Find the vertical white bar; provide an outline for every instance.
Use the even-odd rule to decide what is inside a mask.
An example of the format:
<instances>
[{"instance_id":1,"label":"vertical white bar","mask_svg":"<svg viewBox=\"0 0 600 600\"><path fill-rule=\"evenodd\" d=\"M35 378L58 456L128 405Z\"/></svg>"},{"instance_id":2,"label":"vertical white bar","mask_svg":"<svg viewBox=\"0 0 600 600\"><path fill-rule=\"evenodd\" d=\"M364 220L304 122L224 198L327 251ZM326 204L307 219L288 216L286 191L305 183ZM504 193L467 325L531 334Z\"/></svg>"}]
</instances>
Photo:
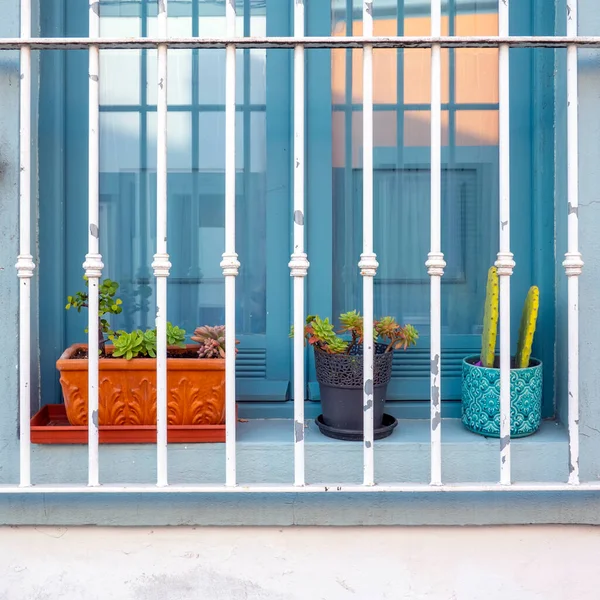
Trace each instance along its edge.
<instances>
[{"instance_id":1,"label":"vertical white bar","mask_svg":"<svg viewBox=\"0 0 600 600\"><path fill-rule=\"evenodd\" d=\"M30 383L31 337L30 333L31 319L31 280L35 268L31 251L31 106L31 47L23 46L20 51L20 141L19 224L20 222L19 251L16 266L19 283L19 381L20 431L20 487L27 487L31 485L30 466L30 414L31 400ZM21 38L31 38L31 0L21 0L20 29Z\"/></svg>"},{"instance_id":2,"label":"vertical white bar","mask_svg":"<svg viewBox=\"0 0 600 600\"><path fill-rule=\"evenodd\" d=\"M98 303L99 299L99 280L102 274L103 264L99 249L99 72L99 50L97 46L89 46L89 121L88 142L89 146L88 185L88 251L83 267L88 280L88 463L88 486L99 486L98 443L98 399L99 357L98 353L99 339ZM95 39L100 37L100 25L99 2L89 0L89 37Z\"/></svg>"},{"instance_id":3,"label":"vertical white bar","mask_svg":"<svg viewBox=\"0 0 600 600\"><path fill-rule=\"evenodd\" d=\"M156 281L157 296L156 317L157 347L156 355L157 375L157 486L164 487L168 485L167 431L168 425L167 404L168 400L167 371L167 338L166 334L167 312L167 281L171 266L167 249L167 132L168 110L167 90L168 86L167 61L167 45L162 43L158 47L157 66L158 70L157 77L158 86L157 95L157 185L156 207L157 217L157 249L153 259L152 267ZM159 38L168 38L168 0L158 0L158 12L157 21Z\"/></svg>"},{"instance_id":4,"label":"vertical white bar","mask_svg":"<svg viewBox=\"0 0 600 600\"><path fill-rule=\"evenodd\" d=\"M374 343L373 328L374 318L373 279L376 274L378 265L373 249L373 46L366 43L363 49L363 249L359 264L360 272L363 278L363 291L364 335L363 350L364 372L363 378L364 386L364 448L363 479L364 485L370 486L374 485L374 422L373 418L374 388ZM373 1L363 0L363 36L373 37Z\"/></svg>"},{"instance_id":5,"label":"vertical white bar","mask_svg":"<svg viewBox=\"0 0 600 600\"><path fill-rule=\"evenodd\" d=\"M509 64L509 46L501 45L499 50L499 203L500 247L496 262L500 283L500 482L505 485L511 485L510 424L510 366L511 361L510 346L510 279L515 265L510 248L510 113ZM499 24L499 37L509 36L509 11L508 0L498 0Z\"/></svg>"},{"instance_id":6,"label":"vertical white bar","mask_svg":"<svg viewBox=\"0 0 600 600\"><path fill-rule=\"evenodd\" d=\"M225 164L225 251L222 256L221 266L225 281L226 391L226 486L236 486L236 413L235 408L236 398L235 359L235 314L236 278L240 266L235 249L235 207L236 181L236 153L235 148L236 132L235 128L236 106L236 46L230 43L226 49L226 83L225 116L226 125ZM226 35L233 38L236 34L236 7L235 0L227 0L226 5ZM249 136L249 131L243 134Z\"/></svg>"},{"instance_id":7,"label":"vertical white bar","mask_svg":"<svg viewBox=\"0 0 600 600\"><path fill-rule=\"evenodd\" d=\"M567 51L567 136L568 156L567 160L568 174L568 247L563 264L568 278L568 417L569 439L569 483L575 485L579 484L579 308L579 282L578 278L582 271L583 263L578 245L578 100L578 77L577 50L576 46L568 46ZM577 0L567 0L567 36L576 36L578 32Z\"/></svg>"},{"instance_id":8,"label":"vertical white bar","mask_svg":"<svg viewBox=\"0 0 600 600\"><path fill-rule=\"evenodd\" d=\"M439 44L433 44L431 51L431 211L430 221L431 231L430 235L431 241L430 251L426 264L430 278L430 394L431 466L431 485L438 485L442 484L441 465L441 280L445 266L444 256L441 251L441 48ZM431 35L438 38L441 34L441 0L432 0L431 9Z\"/></svg>"},{"instance_id":9,"label":"vertical white bar","mask_svg":"<svg viewBox=\"0 0 600 600\"><path fill-rule=\"evenodd\" d=\"M293 278L294 310L294 339L293 343L294 357L294 454L295 473L294 480L296 487L305 485L304 418L305 382L304 378L305 359L304 338L304 282L308 272L309 264L304 248L305 196L305 120L304 115L305 107L304 46L296 46L294 50L294 180L293 250L289 266ZM298 38L305 36L305 19L304 0L294 0L294 36Z\"/></svg>"}]
</instances>

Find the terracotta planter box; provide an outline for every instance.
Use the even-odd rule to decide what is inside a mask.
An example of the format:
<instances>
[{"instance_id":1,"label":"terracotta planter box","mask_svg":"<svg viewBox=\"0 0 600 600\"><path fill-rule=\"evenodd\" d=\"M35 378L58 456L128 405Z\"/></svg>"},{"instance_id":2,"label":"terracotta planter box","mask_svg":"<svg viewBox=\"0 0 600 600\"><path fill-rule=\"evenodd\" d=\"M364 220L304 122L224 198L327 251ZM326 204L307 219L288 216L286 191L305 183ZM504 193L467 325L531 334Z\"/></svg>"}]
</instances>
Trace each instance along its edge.
<instances>
[{"instance_id":1,"label":"terracotta planter box","mask_svg":"<svg viewBox=\"0 0 600 600\"><path fill-rule=\"evenodd\" d=\"M129 360L118 358L100 358L99 363L99 426L127 426L156 425L156 359L142 358ZM225 422L225 359L167 358L168 425L219 425ZM87 426L88 412L88 358L73 358L82 350L87 351L87 344L75 344L66 350L57 362L67 417L71 425ZM197 345L188 345L187 350L170 347L169 352L184 353L197 350ZM110 346L106 352L113 351Z\"/></svg>"},{"instance_id":2,"label":"terracotta planter box","mask_svg":"<svg viewBox=\"0 0 600 600\"><path fill-rule=\"evenodd\" d=\"M35 444L75 444L88 445L88 426L73 426L68 421L64 404L58 405L46 405L31 418L31 442ZM225 443L225 424L219 425L169 425L167 433L168 443ZM156 443L157 436L156 425L122 426L99 426L99 444L111 444Z\"/></svg>"}]
</instances>

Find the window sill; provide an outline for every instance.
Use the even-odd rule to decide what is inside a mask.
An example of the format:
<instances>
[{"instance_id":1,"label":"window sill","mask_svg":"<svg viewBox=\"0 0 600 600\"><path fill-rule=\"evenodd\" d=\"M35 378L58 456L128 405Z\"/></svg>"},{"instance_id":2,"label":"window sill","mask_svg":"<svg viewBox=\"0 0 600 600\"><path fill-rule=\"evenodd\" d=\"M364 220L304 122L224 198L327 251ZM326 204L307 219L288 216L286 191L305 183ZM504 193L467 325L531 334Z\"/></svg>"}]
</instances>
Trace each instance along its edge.
<instances>
[{"instance_id":1,"label":"window sill","mask_svg":"<svg viewBox=\"0 0 600 600\"><path fill-rule=\"evenodd\" d=\"M291 483L294 475L293 422L289 419L254 419L238 423L237 470L239 483ZM392 483L405 482L426 484L429 480L429 420L403 419L392 436L375 443L375 481ZM442 424L442 452L443 480L447 483L470 482L496 482L499 477L499 440L479 436L466 431L458 419L443 419ZM511 441L513 482L565 482L568 462L568 438L565 428L553 421L544 421L538 433L530 437ZM305 436L306 462L306 481L313 483L360 483L362 479L363 448L361 443L335 440L322 436L312 419L306 421ZM169 448L169 482L174 483L223 483L225 476L225 444L171 444ZM100 481L115 483L148 483L154 481L156 470L156 453L154 445L103 445L100 449ZM87 481L87 446L32 446L32 478L35 483L79 483Z\"/></svg>"},{"instance_id":2,"label":"window sill","mask_svg":"<svg viewBox=\"0 0 600 600\"><path fill-rule=\"evenodd\" d=\"M238 470L240 481L256 482L288 482L293 480L292 420L257 420L240 424ZM395 482L428 483L430 476L430 433L428 420L402 419L393 434L388 438L375 442L375 479L379 482ZM478 436L465 430L459 419L443 419L442 424L442 454L443 479L446 483L469 482L496 482L499 478L499 440ZM568 438L566 430L554 421L544 421L537 435L511 441L513 481L531 482L554 481L565 482L568 471ZM322 435L313 420L307 422L305 433L306 463L306 481L318 483L358 483L362 482L363 448L361 443L335 440ZM268 453L269 459L264 461L252 460L253 455L263 452ZM243 457L242 450L248 453L248 460Z\"/></svg>"}]
</instances>

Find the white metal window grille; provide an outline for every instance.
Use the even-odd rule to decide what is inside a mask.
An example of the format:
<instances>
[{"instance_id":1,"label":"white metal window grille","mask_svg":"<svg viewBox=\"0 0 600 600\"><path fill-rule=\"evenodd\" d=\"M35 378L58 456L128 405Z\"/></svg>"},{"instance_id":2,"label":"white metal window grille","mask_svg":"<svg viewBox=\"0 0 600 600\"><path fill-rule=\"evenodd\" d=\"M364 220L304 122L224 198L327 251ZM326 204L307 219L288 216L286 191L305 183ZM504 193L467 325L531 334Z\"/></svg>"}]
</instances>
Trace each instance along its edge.
<instances>
[{"instance_id":1,"label":"white metal window grille","mask_svg":"<svg viewBox=\"0 0 600 600\"><path fill-rule=\"evenodd\" d=\"M290 0L294 10L294 35L290 37L235 37L236 0L226 0L227 35L223 38L180 38L168 36L168 0L158 0L158 38L99 38L100 2L89 0L89 38L31 38L31 0L21 0L21 37L0 39L0 50L20 50L20 245L16 268L20 283L20 486L0 485L0 492L58 493L87 492L352 492L521 491L600 490L599 482L579 483L578 280L583 264L578 248L578 98L577 47L600 47L600 37L577 36L577 0L567 0L567 36L509 36L509 0L498 0L499 36L441 36L441 0L431 0L431 36L422 37L373 37L373 9L378 0L363 0L364 35L351 37L306 37L304 32L305 0ZM235 283L239 268L235 245L235 48L294 48L294 169L293 246L289 266L294 282L293 309L296 335L294 341L294 424L293 429L295 470L294 481L287 484L238 485L236 477L235 394L234 352L228 353L226 367L226 480L223 485L204 484L168 485L166 402L166 290L171 265L166 244L167 192L167 60L169 49L226 48L226 240L221 267L225 278L227 346L232 348L235 340ZM31 49L87 49L89 54L89 192L88 252L83 266L89 281L89 347L97 346L97 313L98 283L104 269L99 249L99 49L158 49L157 228L157 246L152 265L157 282L157 482L144 485L114 485L98 481L98 355L89 353L89 448L88 485L34 485L30 473L30 283L35 271L31 251ZM309 267L304 244L305 224L311 215L305 214L304 55L305 48L363 48L363 137L364 141L363 250L358 264L363 280L365 332L364 389L364 476L363 485L306 484L304 464L304 357L302 333L304 318L304 283ZM500 481L496 484L446 484L442 481L441 416L441 305L440 286L445 266L441 245L441 48L499 48L500 175L499 212L500 245L496 263L500 277L501 433L499 452ZM510 248L510 208L509 49L517 47L567 48L568 154L568 247L563 264L568 280L568 400L569 470L568 483L511 483L510 440L510 279L515 265ZM376 483L374 477L373 412L373 279L379 266L373 248L373 48L431 48L431 246L425 266L431 281L431 484Z\"/></svg>"}]
</instances>

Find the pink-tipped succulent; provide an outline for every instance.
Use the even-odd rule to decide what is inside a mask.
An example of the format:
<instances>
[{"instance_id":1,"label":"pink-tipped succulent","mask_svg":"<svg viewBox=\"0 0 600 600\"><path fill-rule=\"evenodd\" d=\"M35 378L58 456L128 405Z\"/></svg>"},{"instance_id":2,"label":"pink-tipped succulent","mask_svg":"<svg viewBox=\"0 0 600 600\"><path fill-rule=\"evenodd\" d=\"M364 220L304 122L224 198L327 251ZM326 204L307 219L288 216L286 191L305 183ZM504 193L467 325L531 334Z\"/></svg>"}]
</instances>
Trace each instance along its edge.
<instances>
[{"instance_id":1,"label":"pink-tipped succulent","mask_svg":"<svg viewBox=\"0 0 600 600\"><path fill-rule=\"evenodd\" d=\"M191 340L200 344L198 355L201 358L225 358L225 326L221 325L219 326L205 326L196 328L193 335L191 336ZM240 342L236 340L236 344ZM235 351L237 354L237 347Z\"/></svg>"}]
</instances>

